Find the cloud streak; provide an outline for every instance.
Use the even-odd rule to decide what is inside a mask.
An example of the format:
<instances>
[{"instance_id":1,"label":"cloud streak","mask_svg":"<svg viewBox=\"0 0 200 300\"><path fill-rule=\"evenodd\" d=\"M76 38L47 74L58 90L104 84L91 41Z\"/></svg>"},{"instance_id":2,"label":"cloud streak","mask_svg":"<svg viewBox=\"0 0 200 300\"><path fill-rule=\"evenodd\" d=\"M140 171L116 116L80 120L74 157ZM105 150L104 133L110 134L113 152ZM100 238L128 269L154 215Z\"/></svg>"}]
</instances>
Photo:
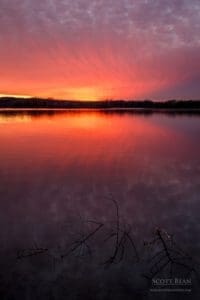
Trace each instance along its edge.
<instances>
[{"instance_id":1,"label":"cloud streak","mask_svg":"<svg viewBox=\"0 0 200 300\"><path fill-rule=\"evenodd\" d=\"M0 93L27 94L39 96L65 98L124 98L128 99L149 97L161 99L177 97L184 98L200 98L200 2L196 0L189 1L183 0L164 1L152 0L90 0L43 0L0 0L0 69Z\"/></svg>"}]
</instances>

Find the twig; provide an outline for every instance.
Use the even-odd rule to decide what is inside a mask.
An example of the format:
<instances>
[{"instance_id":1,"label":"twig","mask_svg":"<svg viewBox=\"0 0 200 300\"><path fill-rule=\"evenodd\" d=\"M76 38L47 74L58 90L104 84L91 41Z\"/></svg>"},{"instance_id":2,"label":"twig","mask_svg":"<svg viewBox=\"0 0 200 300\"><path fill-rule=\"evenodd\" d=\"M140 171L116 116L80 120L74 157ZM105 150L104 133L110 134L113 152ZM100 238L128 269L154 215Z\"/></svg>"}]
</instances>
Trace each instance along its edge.
<instances>
[{"instance_id":1,"label":"twig","mask_svg":"<svg viewBox=\"0 0 200 300\"><path fill-rule=\"evenodd\" d=\"M83 238L76 242L75 241L76 245L71 248L66 254L61 255L61 259L62 258L66 257L77 249L92 237L105 225L101 223L100 222L96 229L94 230L87 235Z\"/></svg>"}]
</instances>

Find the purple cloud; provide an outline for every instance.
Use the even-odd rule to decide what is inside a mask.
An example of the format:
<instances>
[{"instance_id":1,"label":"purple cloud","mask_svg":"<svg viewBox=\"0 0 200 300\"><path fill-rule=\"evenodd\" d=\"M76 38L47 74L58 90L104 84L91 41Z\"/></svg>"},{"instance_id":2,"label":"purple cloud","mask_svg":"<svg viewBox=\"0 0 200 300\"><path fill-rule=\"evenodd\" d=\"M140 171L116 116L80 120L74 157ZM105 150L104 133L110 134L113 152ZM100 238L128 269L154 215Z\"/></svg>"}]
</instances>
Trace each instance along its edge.
<instances>
[{"instance_id":1,"label":"purple cloud","mask_svg":"<svg viewBox=\"0 0 200 300\"><path fill-rule=\"evenodd\" d=\"M198 82L200 66L200 21L200 2L196 0L187 1L183 0L162 1L158 0L76 0L72 1L66 0L1 0L0 5L0 65L2 72L0 76L0 92L19 93L24 91L33 94L36 87L41 95L57 96L62 89L62 97L69 95L67 89L76 87L101 86L102 80L104 90L111 96L109 91L115 90L113 97L117 98L117 91L120 97L129 98L154 96L160 99L177 95L185 99L193 89L192 97L196 98L200 97L200 82ZM180 90L183 84L189 88Z\"/></svg>"}]
</instances>

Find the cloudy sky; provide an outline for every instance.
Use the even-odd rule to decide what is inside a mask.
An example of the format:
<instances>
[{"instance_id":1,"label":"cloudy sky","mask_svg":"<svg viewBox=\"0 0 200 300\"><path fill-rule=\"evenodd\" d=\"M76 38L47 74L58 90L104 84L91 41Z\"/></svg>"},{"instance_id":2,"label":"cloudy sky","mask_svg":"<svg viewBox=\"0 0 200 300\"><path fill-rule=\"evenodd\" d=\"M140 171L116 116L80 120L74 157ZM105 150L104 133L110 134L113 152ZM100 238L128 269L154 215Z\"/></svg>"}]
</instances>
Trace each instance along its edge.
<instances>
[{"instance_id":1,"label":"cloudy sky","mask_svg":"<svg viewBox=\"0 0 200 300\"><path fill-rule=\"evenodd\" d=\"M140 99L149 98L153 99L190 98L200 98L200 0L71 0L0 0L0 94L9 94L74 99Z\"/></svg>"}]
</instances>

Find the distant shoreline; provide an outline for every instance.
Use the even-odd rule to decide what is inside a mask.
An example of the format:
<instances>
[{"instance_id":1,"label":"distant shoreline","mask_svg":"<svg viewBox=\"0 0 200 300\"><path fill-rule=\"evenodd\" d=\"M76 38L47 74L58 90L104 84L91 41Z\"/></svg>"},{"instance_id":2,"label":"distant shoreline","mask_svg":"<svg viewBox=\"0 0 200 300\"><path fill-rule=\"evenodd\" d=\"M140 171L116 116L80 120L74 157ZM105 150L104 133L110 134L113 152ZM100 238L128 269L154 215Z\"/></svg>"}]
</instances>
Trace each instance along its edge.
<instances>
[{"instance_id":1,"label":"distant shoreline","mask_svg":"<svg viewBox=\"0 0 200 300\"><path fill-rule=\"evenodd\" d=\"M134 107L126 108L81 108L1 108L0 106L0 112L12 112L19 111L17 112L30 111L55 111L61 112L70 111L106 111L111 112L118 111L122 111L127 112L125 111L146 112L171 112L199 112L200 114L200 108L189 109L187 108L176 108L178 109L172 108L132 108Z\"/></svg>"},{"instance_id":2,"label":"distant shoreline","mask_svg":"<svg viewBox=\"0 0 200 300\"><path fill-rule=\"evenodd\" d=\"M0 100L0 109L3 110L21 109L22 110L69 110L104 110L117 111L133 110L137 111L141 110L152 111L175 111L183 112L185 111L190 112L200 111L200 100L181 100L157 101L145 100L141 101L137 100L131 101L119 100L97 101L79 101L44 99L34 98L26 99L22 98L2 97Z\"/></svg>"}]
</instances>

